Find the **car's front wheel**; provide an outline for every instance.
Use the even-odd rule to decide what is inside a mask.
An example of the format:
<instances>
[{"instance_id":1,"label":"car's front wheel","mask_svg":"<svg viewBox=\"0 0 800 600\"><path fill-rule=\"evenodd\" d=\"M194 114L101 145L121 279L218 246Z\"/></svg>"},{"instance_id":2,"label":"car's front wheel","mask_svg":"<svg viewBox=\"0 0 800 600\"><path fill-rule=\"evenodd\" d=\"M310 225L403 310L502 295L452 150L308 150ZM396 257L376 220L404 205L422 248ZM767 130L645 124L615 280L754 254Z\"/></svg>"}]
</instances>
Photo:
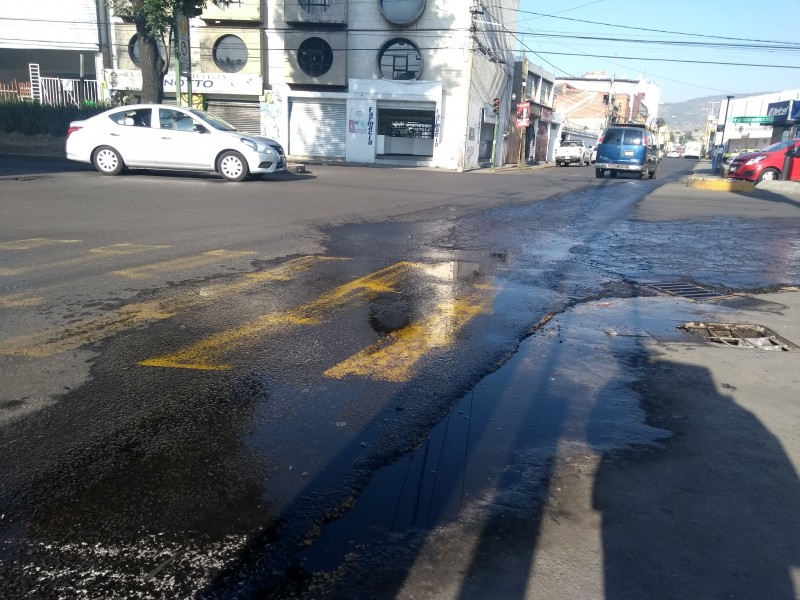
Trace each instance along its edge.
<instances>
[{"instance_id":1,"label":"car's front wheel","mask_svg":"<svg viewBox=\"0 0 800 600\"><path fill-rule=\"evenodd\" d=\"M767 168L760 174L758 178L758 182L762 181L766 181L779 180L780 174L776 169L772 168Z\"/></svg>"},{"instance_id":2,"label":"car's front wheel","mask_svg":"<svg viewBox=\"0 0 800 600\"><path fill-rule=\"evenodd\" d=\"M93 159L93 164L97 171L104 175L108 175L112 176L120 173L124 167L124 163L121 156L117 150L109 146L102 146L95 151Z\"/></svg>"},{"instance_id":3,"label":"car's front wheel","mask_svg":"<svg viewBox=\"0 0 800 600\"><path fill-rule=\"evenodd\" d=\"M248 173L248 169L247 164L244 158L240 153L233 151L228 151L220 156L217 163L217 171L223 178L229 181L241 181L247 177Z\"/></svg>"}]
</instances>

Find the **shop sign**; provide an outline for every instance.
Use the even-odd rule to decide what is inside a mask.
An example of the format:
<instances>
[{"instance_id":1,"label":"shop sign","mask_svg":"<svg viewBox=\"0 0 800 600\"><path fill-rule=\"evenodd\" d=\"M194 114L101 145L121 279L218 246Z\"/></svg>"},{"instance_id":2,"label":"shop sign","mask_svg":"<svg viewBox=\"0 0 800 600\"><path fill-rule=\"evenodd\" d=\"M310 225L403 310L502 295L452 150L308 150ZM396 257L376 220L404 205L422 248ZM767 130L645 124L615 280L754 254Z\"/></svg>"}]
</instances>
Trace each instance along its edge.
<instances>
[{"instance_id":1,"label":"shop sign","mask_svg":"<svg viewBox=\"0 0 800 600\"><path fill-rule=\"evenodd\" d=\"M191 79L193 92L204 94L222 94L255 95L260 96L263 92L263 84L261 75L218 73L192 73ZM137 91L142 90L142 76L140 70L105 69L103 74L110 90ZM163 83L165 92L176 92L174 74L169 74L164 77ZM185 89L187 85L187 77L181 77L181 88Z\"/></svg>"},{"instance_id":2,"label":"shop sign","mask_svg":"<svg viewBox=\"0 0 800 600\"><path fill-rule=\"evenodd\" d=\"M788 101L777 102L768 104L767 116L773 117L773 123L784 123L790 119L790 115L795 111L790 110L795 101L787 100ZM796 118L796 113L794 117Z\"/></svg>"},{"instance_id":3,"label":"shop sign","mask_svg":"<svg viewBox=\"0 0 800 600\"><path fill-rule=\"evenodd\" d=\"M736 124L743 123L754 124L752 123L765 124L771 124L774 120L774 116L769 115L767 116L749 116L733 117L732 122Z\"/></svg>"},{"instance_id":4,"label":"shop sign","mask_svg":"<svg viewBox=\"0 0 800 600\"><path fill-rule=\"evenodd\" d=\"M530 123L530 105L529 101L524 103L519 103L517 106L517 118L516 127L519 128L528 127Z\"/></svg>"}]
</instances>

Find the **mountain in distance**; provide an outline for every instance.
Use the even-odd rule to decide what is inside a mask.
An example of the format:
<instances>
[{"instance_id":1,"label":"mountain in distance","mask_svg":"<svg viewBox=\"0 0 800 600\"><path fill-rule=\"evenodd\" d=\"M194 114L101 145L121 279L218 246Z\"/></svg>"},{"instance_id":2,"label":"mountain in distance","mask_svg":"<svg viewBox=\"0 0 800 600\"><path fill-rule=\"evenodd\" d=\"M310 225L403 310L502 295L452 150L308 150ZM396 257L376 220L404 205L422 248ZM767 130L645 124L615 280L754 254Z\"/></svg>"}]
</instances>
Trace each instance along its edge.
<instances>
[{"instance_id":1,"label":"mountain in distance","mask_svg":"<svg viewBox=\"0 0 800 600\"><path fill-rule=\"evenodd\" d=\"M707 119L711 113L715 118L719 112L721 102L724 110L725 96L720 95L700 97L680 102L660 104L658 114L667 124L670 129L689 132L694 131L705 132ZM755 96L771 92L755 92L737 96L737 98Z\"/></svg>"}]
</instances>

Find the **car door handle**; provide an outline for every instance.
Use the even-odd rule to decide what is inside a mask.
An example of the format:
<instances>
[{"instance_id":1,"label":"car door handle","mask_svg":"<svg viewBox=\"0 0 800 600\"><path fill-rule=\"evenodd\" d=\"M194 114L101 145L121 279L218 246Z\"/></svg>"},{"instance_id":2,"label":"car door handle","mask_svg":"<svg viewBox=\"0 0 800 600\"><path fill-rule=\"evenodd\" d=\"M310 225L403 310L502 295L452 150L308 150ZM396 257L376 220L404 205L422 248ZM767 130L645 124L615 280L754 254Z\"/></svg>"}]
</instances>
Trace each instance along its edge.
<instances>
[{"instance_id":1,"label":"car door handle","mask_svg":"<svg viewBox=\"0 0 800 600\"><path fill-rule=\"evenodd\" d=\"M113 132L109 134L114 137L118 137L121 135L118 133L113 133Z\"/></svg>"}]
</instances>

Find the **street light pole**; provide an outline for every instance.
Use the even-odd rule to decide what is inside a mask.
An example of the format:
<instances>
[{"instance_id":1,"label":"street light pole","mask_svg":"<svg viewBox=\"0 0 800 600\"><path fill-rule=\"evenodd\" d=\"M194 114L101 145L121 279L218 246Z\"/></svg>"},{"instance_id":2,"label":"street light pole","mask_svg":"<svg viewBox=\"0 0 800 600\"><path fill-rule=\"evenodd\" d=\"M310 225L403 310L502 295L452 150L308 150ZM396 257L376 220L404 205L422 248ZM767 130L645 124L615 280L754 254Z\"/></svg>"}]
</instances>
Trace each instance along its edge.
<instances>
[{"instance_id":1,"label":"street light pole","mask_svg":"<svg viewBox=\"0 0 800 600\"><path fill-rule=\"evenodd\" d=\"M722 128L722 132L721 145L725 146L724 145L725 141L725 132L727 121L728 112L730 105L731 100L735 97L732 95L728 95L730 96L726 96L727 100L726 105L725 116L723 120Z\"/></svg>"}]
</instances>

